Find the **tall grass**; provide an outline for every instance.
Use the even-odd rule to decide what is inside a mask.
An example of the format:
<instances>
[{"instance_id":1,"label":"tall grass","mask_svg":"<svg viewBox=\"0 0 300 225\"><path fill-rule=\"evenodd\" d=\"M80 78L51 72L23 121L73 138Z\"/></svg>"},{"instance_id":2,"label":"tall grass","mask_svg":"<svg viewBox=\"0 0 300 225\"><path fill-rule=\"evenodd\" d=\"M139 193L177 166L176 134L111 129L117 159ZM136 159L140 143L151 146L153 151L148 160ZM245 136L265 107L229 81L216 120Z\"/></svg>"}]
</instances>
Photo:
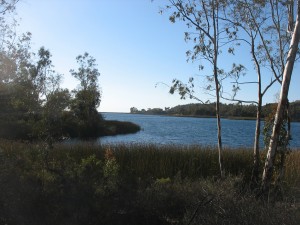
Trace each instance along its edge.
<instances>
[{"instance_id":1,"label":"tall grass","mask_svg":"<svg viewBox=\"0 0 300 225\"><path fill-rule=\"evenodd\" d=\"M300 150L296 150L291 152L287 155L285 166L285 180L291 185L296 187L300 187Z\"/></svg>"},{"instance_id":2,"label":"tall grass","mask_svg":"<svg viewBox=\"0 0 300 225\"><path fill-rule=\"evenodd\" d=\"M211 176L217 176L219 171L218 158L218 152L214 147L208 146L186 146L164 145L160 146L152 145L143 145L140 144L136 145L120 145L109 147L112 148L119 163L123 171L129 172L139 177L148 177L150 176L158 178L163 177L173 177L179 174L185 178L205 178ZM227 173L233 175L239 175L245 173L251 166L251 152L243 149L226 149L224 152L224 156L226 165ZM107 148L107 145L102 147Z\"/></svg>"},{"instance_id":3,"label":"tall grass","mask_svg":"<svg viewBox=\"0 0 300 225\"><path fill-rule=\"evenodd\" d=\"M47 150L44 145L5 141L0 141L0 149L2 149L2 158L4 153L9 157L19 158L21 160L33 163L44 163L45 159L53 166L62 167L68 163L78 163L84 158L94 155L99 159L103 161L105 152L108 148L112 151L120 167L121 174L125 174L136 177L145 178L172 178L179 175L183 178L195 179L211 177L219 175L218 152L216 148L211 146L190 146L139 144L99 145L93 144L92 142L88 143L72 145L60 144L56 145L53 150ZM252 160L252 153L251 149L237 148L232 149L224 148L224 163L227 175L236 176L243 175L248 176L251 174ZM285 181L293 185L300 184L300 150L293 150L287 157L286 161L285 176Z\"/></svg>"}]
</instances>

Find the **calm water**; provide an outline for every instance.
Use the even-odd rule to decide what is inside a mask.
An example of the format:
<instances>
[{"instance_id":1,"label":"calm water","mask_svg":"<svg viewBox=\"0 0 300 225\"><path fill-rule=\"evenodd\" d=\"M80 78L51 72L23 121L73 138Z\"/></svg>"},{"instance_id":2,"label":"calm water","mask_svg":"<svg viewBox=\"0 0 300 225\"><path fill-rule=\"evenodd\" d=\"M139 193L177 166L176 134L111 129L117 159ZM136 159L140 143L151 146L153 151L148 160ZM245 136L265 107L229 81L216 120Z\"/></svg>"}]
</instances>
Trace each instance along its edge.
<instances>
[{"instance_id":1,"label":"calm water","mask_svg":"<svg viewBox=\"0 0 300 225\"><path fill-rule=\"evenodd\" d=\"M175 144L192 145L196 144L205 145L217 145L217 133L216 118L201 118L179 117L174 117L150 115L124 114L120 113L103 113L103 116L108 120L129 121L140 125L142 129L141 131L135 134L111 136L99 138L97 141L103 144L132 143L143 143L166 144ZM254 142L255 122L254 120L234 120L222 119L222 140L224 146L237 147L252 147ZM300 147L300 123L292 123L292 135L293 139L291 142L291 147ZM261 136L261 146L263 146L263 139Z\"/></svg>"}]
</instances>

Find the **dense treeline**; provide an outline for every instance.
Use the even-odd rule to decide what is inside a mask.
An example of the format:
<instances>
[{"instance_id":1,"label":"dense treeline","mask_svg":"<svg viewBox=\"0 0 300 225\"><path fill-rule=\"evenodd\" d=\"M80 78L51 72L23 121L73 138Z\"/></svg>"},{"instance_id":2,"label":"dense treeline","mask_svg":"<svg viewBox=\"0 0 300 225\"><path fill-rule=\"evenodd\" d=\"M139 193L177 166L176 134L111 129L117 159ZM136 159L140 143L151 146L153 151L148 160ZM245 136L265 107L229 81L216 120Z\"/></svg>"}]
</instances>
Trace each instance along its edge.
<instances>
[{"instance_id":1,"label":"dense treeline","mask_svg":"<svg viewBox=\"0 0 300 225\"><path fill-rule=\"evenodd\" d=\"M170 108L160 109L162 108L150 108L146 110L145 109L139 110L133 106L130 110L131 113L147 114L160 115L184 116L207 117L215 117L215 103L210 103L208 104L192 104L180 105ZM257 111L257 106L253 104L246 105L238 104L220 104L220 112L223 118L251 118L255 119ZM292 121L300 121L300 100L290 103L290 115ZM267 104L262 107L262 118L268 116L274 109L278 105L275 103Z\"/></svg>"}]
</instances>

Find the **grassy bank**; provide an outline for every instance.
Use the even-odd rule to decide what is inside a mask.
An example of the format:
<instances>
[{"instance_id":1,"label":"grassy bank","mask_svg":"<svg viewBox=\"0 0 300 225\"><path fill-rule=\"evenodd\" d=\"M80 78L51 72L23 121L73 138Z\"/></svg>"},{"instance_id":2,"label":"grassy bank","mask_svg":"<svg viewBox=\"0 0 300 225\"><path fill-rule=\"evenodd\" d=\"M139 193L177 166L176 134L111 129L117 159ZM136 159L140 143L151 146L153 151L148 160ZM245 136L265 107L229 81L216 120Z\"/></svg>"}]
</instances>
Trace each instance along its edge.
<instances>
[{"instance_id":1,"label":"grassy bank","mask_svg":"<svg viewBox=\"0 0 300 225\"><path fill-rule=\"evenodd\" d=\"M0 224L123 224L211 224L298 224L300 217L299 205L300 201L299 189L300 181L300 151L294 151L287 157L286 178L283 184L280 197L272 198L267 201L256 199L253 193L247 187L247 181L251 165L252 155L251 151L243 149L225 149L225 165L228 179L218 180L217 152L213 147L183 146L127 145L105 146L97 146L90 144L72 146L56 145L53 150L48 150L42 145L4 141L0 141Z\"/></svg>"}]
</instances>

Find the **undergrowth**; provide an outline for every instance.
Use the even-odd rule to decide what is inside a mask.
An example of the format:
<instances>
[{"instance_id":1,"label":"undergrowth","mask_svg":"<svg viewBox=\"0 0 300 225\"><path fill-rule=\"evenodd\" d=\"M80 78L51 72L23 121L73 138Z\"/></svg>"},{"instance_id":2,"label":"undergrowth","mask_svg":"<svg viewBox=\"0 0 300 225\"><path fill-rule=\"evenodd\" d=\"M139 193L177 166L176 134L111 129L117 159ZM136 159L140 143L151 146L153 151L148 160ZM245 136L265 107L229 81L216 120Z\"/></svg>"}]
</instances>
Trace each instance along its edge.
<instances>
[{"instance_id":1,"label":"undergrowth","mask_svg":"<svg viewBox=\"0 0 300 225\"><path fill-rule=\"evenodd\" d=\"M300 193L299 189L300 179L300 151L294 151L287 156L286 175L281 187L281 198L258 199L254 192L246 185L251 170L252 152L246 149L225 149L224 155L227 178L221 181L218 176L217 151L212 147L206 146L176 146L130 145L98 146L91 143L82 145L55 145L53 149L48 149L46 145L16 142L0 141L0 224L14 225L61 224L120 224L124 225L145 224L153 225L160 224L272 224L298 224L300 220Z\"/></svg>"}]
</instances>

